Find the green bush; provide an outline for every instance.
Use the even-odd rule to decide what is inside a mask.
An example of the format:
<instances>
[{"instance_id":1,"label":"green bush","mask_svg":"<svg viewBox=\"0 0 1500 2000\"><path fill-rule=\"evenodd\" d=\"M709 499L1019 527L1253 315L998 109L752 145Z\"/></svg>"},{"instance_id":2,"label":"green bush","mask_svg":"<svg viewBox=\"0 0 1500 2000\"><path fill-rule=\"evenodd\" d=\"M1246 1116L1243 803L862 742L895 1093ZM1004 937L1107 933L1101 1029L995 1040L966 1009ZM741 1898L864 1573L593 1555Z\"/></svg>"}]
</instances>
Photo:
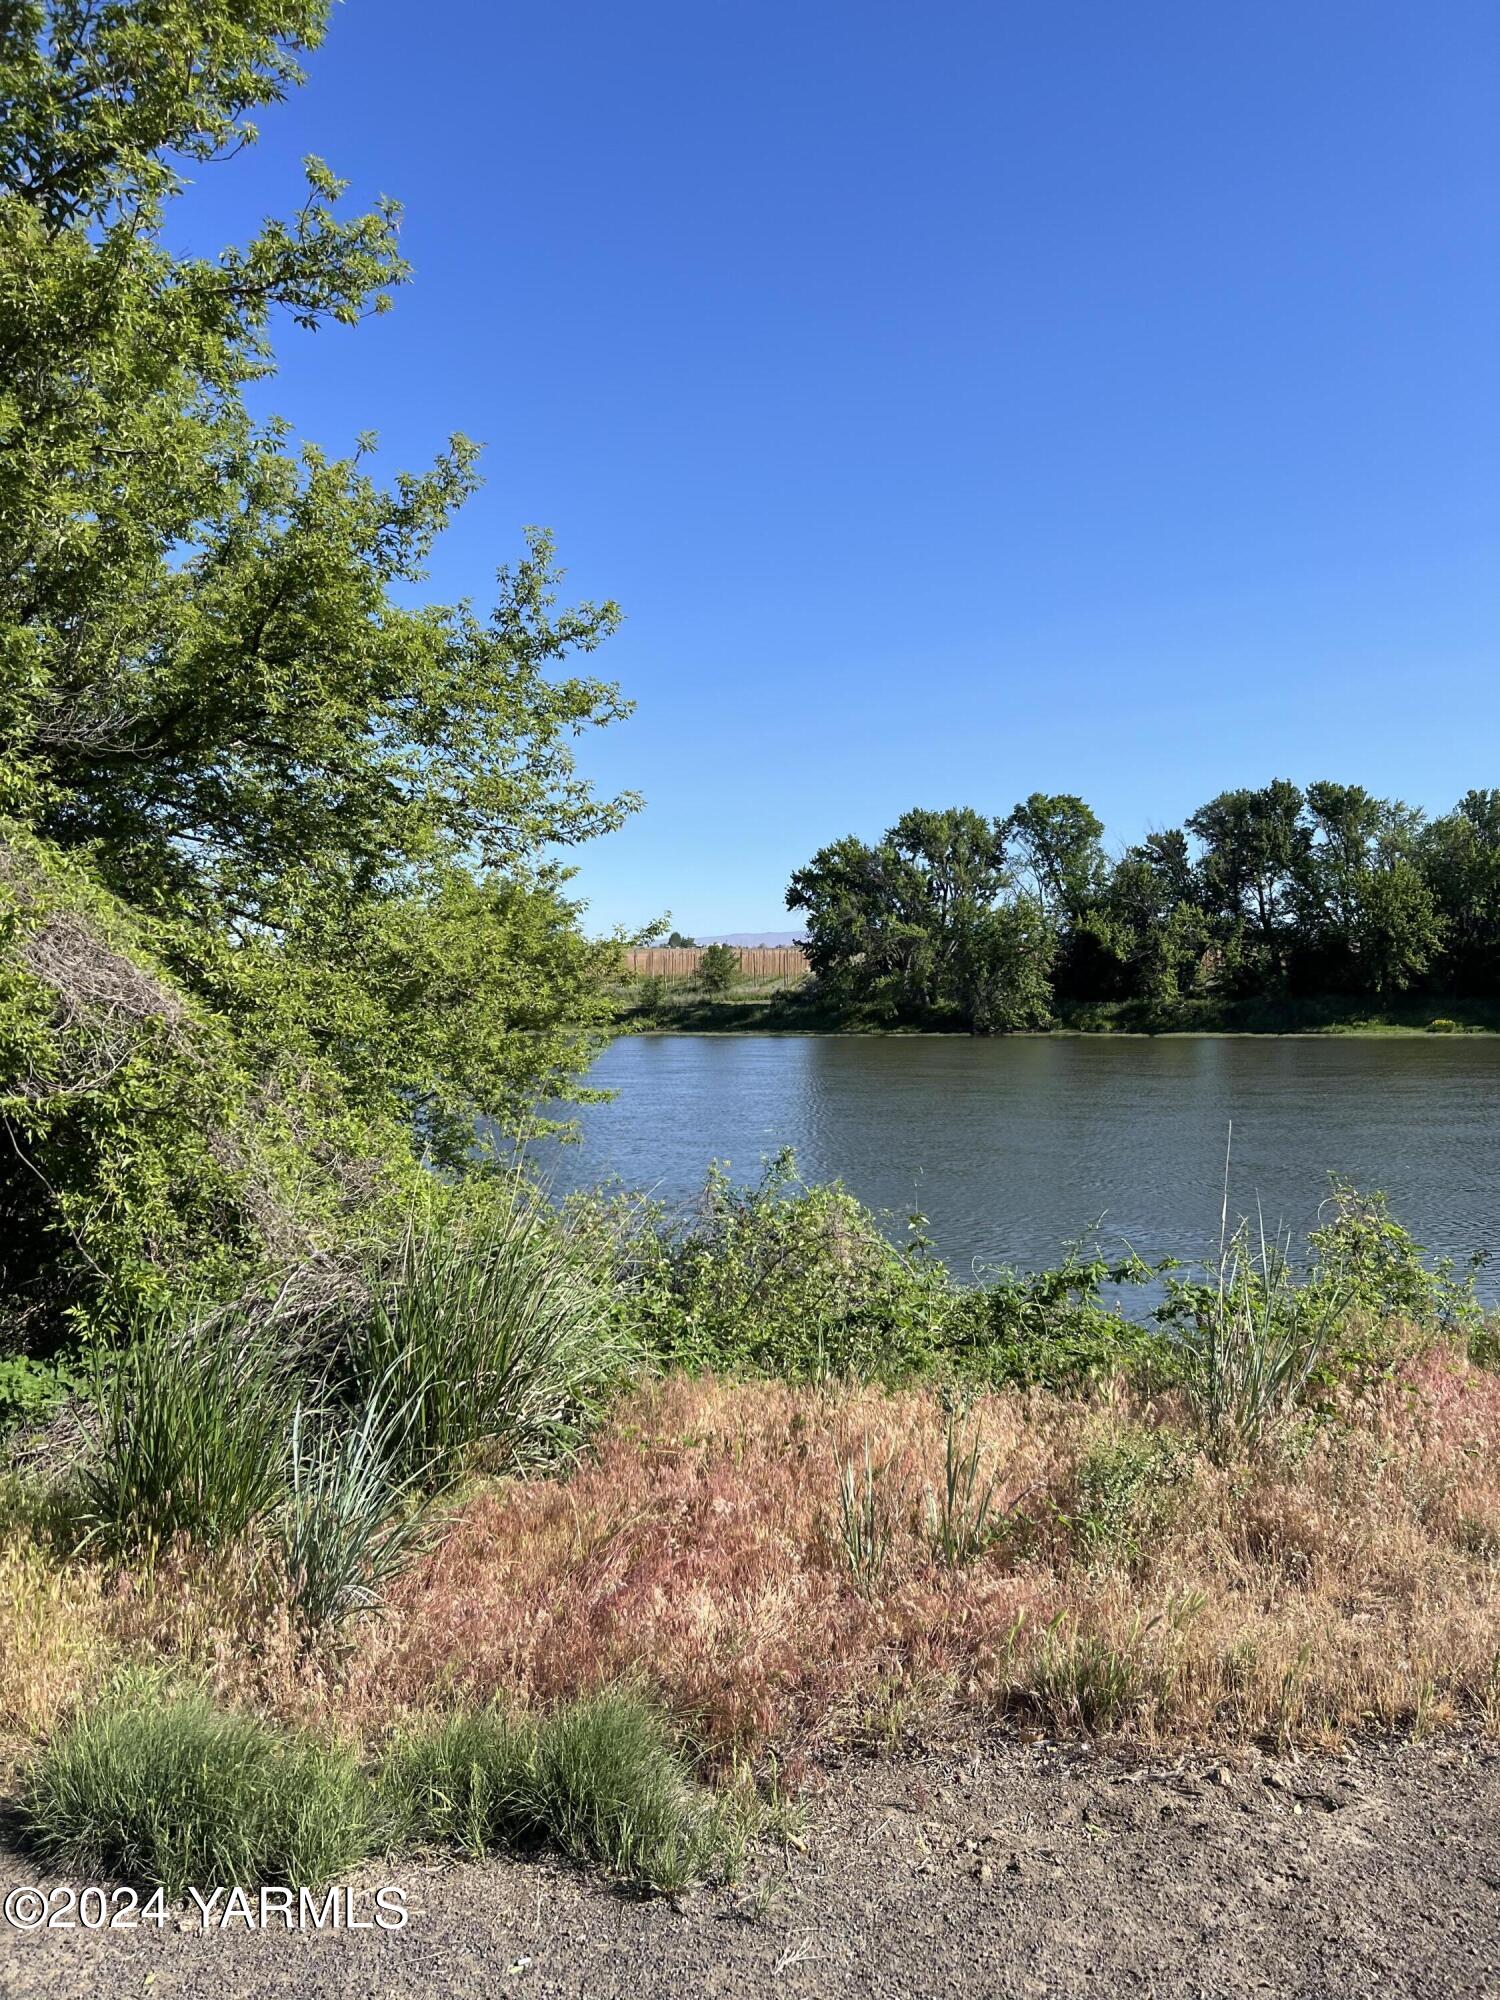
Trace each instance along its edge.
<instances>
[{"instance_id":1,"label":"green bush","mask_svg":"<svg viewBox=\"0 0 1500 2000\"><path fill-rule=\"evenodd\" d=\"M1187 1455L1182 1440L1168 1432L1130 1423L1101 1438L1080 1461L1070 1519L1075 1545L1086 1561L1131 1561L1141 1555L1169 1518L1173 1485L1182 1477Z\"/></svg>"},{"instance_id":2,"label":"green bush","mask_svg":"<svg viewBox=\"0 0 1500 2000\"><path fill-rule=\"evenodd\" d=\"M582 1863L600 1866L622 1881L671 1893L687 1885L711 1865L719 1845L718 1816L692 1784L661 1717L650 1705L627 1693L606 1691L556 1711L538 1723L497 1710L466 1714L414 1729L392 1747L383 1778L389 1822L405 1840L427 1847L456 1847L471 1854L547 1844Z\"/></svg>"},{"instance_id":3,"label":"green bush","mask_svg":"<svg viewBox=\"0 0 1500 2000\"><path fill-rule=\"evenodd\" d=\"M967 1377L994 1386L1038 1387L1054 1391L1077 1391L1127 1374L1168 1381L1176 1365L1173 1349L1153 1328L1127 1318L1117 1305L1106 1305L1101 1296L1104 1287L1144 1284L1159 1272L1133 1255L1114 1263L1082 1256L1083 1244L1074 1244L1058 1267L1029 1274L1004 1270L992 1276L988 1284L957 1292L945 1328L945 1344L955 1367Z\"/></svg>"},{"instance_id":4,"label":"green bush","mask_svg":"<svg viewBox=\"0 0 1500 2000\"><path fill-rule=\"evenodd\" d=\"M739 953L729 946L722 944L711 944L701 953L696 970L697 982L704 992L711 995L721 995L730 991L739 976L741 963Z\"/></svg>"},{"instance_id":5,"label":"green bush","mask_svg":"<svg viewBox=\"0 0 1500 2000\"><path fill-rule=\"evenodd\" d=\"M665 1366L808 1381L848 1376L892 1385L939 1372L979 1383L1065 1388L1153 1369L1160 1378L1171 1366L1171 1345L1102 1301L1103 1287L1143 1282L1155 1272L1135 1256L1113 1264L1084 1258L1076 1245L1057 1269L1031 1275L1002 1271L984 1285L959 1286L933 1254L914 1215L906 1244L893 1243L876 1216L839 1185L810 1186L800 1181L790 1149L769 1162L756 1185L739 1187L716 1165L693 1209L676 1215L660 1204L590 1199L573 1205L583 1229L609 1238L616 1267L617 1308L633 1339Z\"/></svg>"},{"instance_id":6,"label":"green bush","mask_svg":"<svg viewBox=\"0 0 1500 2000\"><path fill-rule=\"evenodd\" d=\"M271 1329L242 1312L228 1311L183 1328L161 1314L146 1321L129 1347L98 1359L92 1394L93 1427L76 1475L77 1510L89 1540L114 1553L150 1553L180 1536L220 1549L257 1527L282 1500L288 1475L288 1434L296 1390L285 1354Z\"/></svg>"},{"instance_id":7,"label":"green bush","mask_svg":"<svg viewBox=\"0 0 1500 2000\"><path fill-rule=\"evenodd\" d=\"M758 1374L808 1382L845 1374L893 1383L932 1366L954 1290L944 1269L917 1246L900 1250L883 1234L874 1216L840 1186L807 1187L797 1179L793 1153L783 1150L751 1188L736 1186L718 1165L711 1169L701 1198L687 1215L674 1215L661 1205L626 1201L580 1206L583 1227L599 1231L612 1243L620 1317L644 1350L664 1365L700 1371Z\"/></svg>"},{"instance_id":8,"label":"green bush","mask_svg":"<svg viewBox=\"0 0 1500 2000\"><path fill-rule=\"evenodd\" d=\"M75 1345L80 1334L111 1332L143 1312L168 1310L185 1297L227 1299L279 1262L390 1225L385 1206L419 1179L409 1144L394 1122L369 1119L356 1131L337 1077L303 1044L249 1055L232 1024L195 998L179 973L171 928L110 895L78 858L60 854L13 822L0 818L0 1103L11 1137L0 1153L0 1343L43 1360ZM249 1010L263 1024L266 1004Z\"/></svg>"},{"instance_id":9,"label":"green bush","mask_svg":"<svg viewBox=\"0 0 1500 2000\"><path fill-rule=\"evenodd\" d=\"M68 1874L159 1884L174 1898L191 1888L274 1883L316 1887L365 1858L376 1839L371 1792L352 1751L305 1733L286 1732L255 1718L221 1712L199 1693L169 1693L150 1681L133 1680L57 1733L40 1754L27 1778L21 1813L30 1844L48 1862Z\"/></svg>"},{"instance_id":10,"label":"green bush","mask_svg":"<svg viewBox=\"0 0 1500 2000\"><path fill-rule=\"evenodd\" d=\"M609 1298L587 1253L519 1180L453 1193L410 1222L392 1257L369 1271L369 1310L353 1318L341 1360L357 1404L384 1397L406 1414L391 1437L400 1471L436 1486L466 1468L515 1469L540 1463L575 1444L629 1364L630 1351L611 1315Z\"/></svg>"},{"instance_id":11,"label":"green bush","mask_svg":"<svg viewBox=\"0 0 1500 2000\"><path fill-rule=\"evenodd\" d=\"M1383 1193L1364 1193L1336 1175L1318 1227L1308 1240L1315 1259L1310 1284L1335 1301L1345 1318L1358 1314L1372 1321L1400 1319L1453 1332L1468 1332L1484 1318L1474 1294L1473 1273L1459 1279L1450 1258L1428 1266L1421 1247L1391 1215Z\"/></svg>"}]
</instances>

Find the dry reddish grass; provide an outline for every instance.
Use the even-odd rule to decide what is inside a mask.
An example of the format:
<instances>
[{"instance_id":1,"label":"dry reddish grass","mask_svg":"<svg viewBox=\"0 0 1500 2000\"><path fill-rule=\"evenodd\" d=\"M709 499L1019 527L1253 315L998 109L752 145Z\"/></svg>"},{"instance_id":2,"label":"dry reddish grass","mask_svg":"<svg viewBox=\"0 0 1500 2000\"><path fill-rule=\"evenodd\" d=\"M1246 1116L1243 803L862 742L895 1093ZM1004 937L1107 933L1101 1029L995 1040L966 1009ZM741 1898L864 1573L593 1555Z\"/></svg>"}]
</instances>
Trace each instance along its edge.
<instances>
[{"instance_id":1,"label":"dry reddish grass","mask_svg":"<svg viewBox=\"0 0 1500 2000\"><path fill-rule=\"evenodd\" d=\"M374 1714L383 1704L515 1697L546 1702L627 1675L651 1684L715 1759L806 1759L837 1739L898 1728L904 1718L939 1709L1030 1713L1054 1729L1098 1723L1154 1734L1322 1740L1363 1723L1435 1722L1494 1699L1500 1606L1500 1378L1434 1352L1362 1406L1356 1420L1321 1428L1292 1459L1231 1470L1192 1455L1165 1497L1169 1512L1136 1556L1102 1561L1076 1517L1080 1461L1125 1424L1170 1422L1175 1412L998 1394L973 1408L1003 1495L1018 1498L1018 1529L980 1559L951 1572L934 1560L923 1517L926 1492L942 1486L946 1416L934 1396L671 1380L626 1403L590 1458L565 1481L513 1483L478 1494L401 1593L395 1622L354 1672L349 1694ZM839 1470L869 1449L892 1539L874 1587L857 1589L840 1532Z\"/></svg>"},{"instance_id":2,"label":"dry reddish grass","mask_svg":"<svg viewBox=\"0 0 1500 2000\"><path fill-rule=\"evenodd\" d=\"M253 1564L165 1564L149 1583L111 1582L83 1564L62 1572L19 1546L0 1556L0 1726L30 1736L121 1655L181 1657L206 1671L226 1693L373 1737L406 1710L503 1698L543 1704L625 1677L652 1687L718 1767L776 1758L790 1780L838 1742L896 1735L911 1721L1018 1714L1052 1730L1091 1728L1189 1740L1327 1743L1363 1725L1427 1727L1477 1712L1500 1728L1500 1379L1439 1349L1409 1364L1401 1378L1254 1466L1218 1466L1182 1438L1178 1470L1138 1548L1104 1542L1081 1521L1080 1467L1129 1427L1178 1428L1174 1408L993 1394L972 1406L1012 1526L981 1558L950 1571L934 1558L925 1523L926 1494L942 1487L946 1415L934 1394L666 1380L625 1400L589 1455L564 1478L496 1483L474 1493L343 1662L300 1665L284 1617ZM890 1546L879 1575L858 1586L840 1532L840 1472L869 1449Z\"/></svg>"}]
</instances>

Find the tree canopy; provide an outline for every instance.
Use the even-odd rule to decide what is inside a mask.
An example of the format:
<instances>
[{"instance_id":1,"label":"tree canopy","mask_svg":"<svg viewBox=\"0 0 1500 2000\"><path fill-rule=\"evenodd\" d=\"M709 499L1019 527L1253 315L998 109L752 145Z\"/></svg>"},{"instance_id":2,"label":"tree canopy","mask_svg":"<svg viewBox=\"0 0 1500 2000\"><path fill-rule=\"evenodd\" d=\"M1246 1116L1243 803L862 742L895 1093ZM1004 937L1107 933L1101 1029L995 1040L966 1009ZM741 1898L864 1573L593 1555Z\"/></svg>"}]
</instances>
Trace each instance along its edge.
<instances>
[{"instance_id":1,"label":"tree canopy","mask_svg":"<svg viewBox=\"0 0 1500 2000\"><path fill-rule=\"evenodd\" d=\"M873 847L852 836L828 845L792 877L786 905L807 913L810 963L831 1000L880 1019L957 1022L984 1031L1043 1023L1058 1001L1131 1001L1158 1008L1187 1000L1335 996L1383 1004L1414 994L1500 999L1500 792L1469 792L1452 812L1436 819L1352 785L1320 781L1303 788L1281 779L1221 793L1189 816L1184 827L1155 831L1111 861L1099 819L1078 796L1033 793L1002 819L965 809L908 813Z\"/></svg>"},{"instance_id":2,"label":"tree canopy","mask_svg":"<svg viewBox=\"0 0 1500 2000\"><path fill-rule=\"evenodd\" d=\"M242 1208L266 1161L251 1165L253 1108L297 1102L300 1164L275 1174L304 1188L338 1151L462 1164L481 1119L513 1127L570 1087L605 1011L598 980L615 953L582 938L560 853L619 824L636 800L598 797L574 770L572 739L627 712L615 686L565 667L609 637L620 615L610 602L559 608L552 541L534 530L484 606L419 602L427 554L477 483L475 447L455 436L424 471L377 478L372 436L331 454L250 413L246 388L275 374L275 330L345 328L386 309L405 278L394 203L346 213L344 186L315 158L291 212L212 258L179 254L169 222L199 164L229 159L255 140L254 113L292 89L325 28L326 0L25 0L0 14L0 829L9 860L0 876L0 1104L9 1134L0 1197L10 1214L74 1246L80 1271L154 1260L152 1230L128 1220L150 1158L174 1186L185 1171L165 1135L128 1108L155 1054L127 1050L102 1073L72 1045L85 1001L58 988L57 925L90 933L96 965L135 966L176 1009L178 1062L235 1072L236 1134L223 1138L219 1201ZM88 1241L107 1229L135 1243L101 1260Z\"/></svg>"},{"instance_id":3,"label":"tree canopy","mask_svg":"<svg viewBox=\"0 0 1500 2000\"><path fill-rule=\"evenodd\" d=\"M957 1019L983 1032L1034 1025L1046 1018L1054 932L1042 899L1017 890L1005 856L1007 824L966 809L908 812L872 847L850 836L823 849L792 876L786 907L806 913L808 962L833 1000L895 1020Z\"/></svg>"}]
</instances>

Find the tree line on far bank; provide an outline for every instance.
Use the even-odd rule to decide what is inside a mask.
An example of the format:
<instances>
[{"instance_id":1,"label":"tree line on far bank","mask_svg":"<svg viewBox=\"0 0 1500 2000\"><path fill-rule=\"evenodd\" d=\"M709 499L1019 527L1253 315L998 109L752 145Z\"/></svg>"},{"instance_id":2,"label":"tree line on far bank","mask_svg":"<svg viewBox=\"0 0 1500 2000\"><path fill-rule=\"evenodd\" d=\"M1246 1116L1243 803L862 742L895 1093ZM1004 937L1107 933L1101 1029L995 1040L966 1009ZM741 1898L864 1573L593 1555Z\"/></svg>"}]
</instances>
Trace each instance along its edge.
<instances>
[{"instance_id":1,"label":"tree line on far bank","mask_svg":"<svg viewBox=\"0 0 1500 2000\"><path fill-rule=\"evenodd\" d=\"M1105 852L1103 824L1080 796L1034 793L1003 818L966 808L908 811L874 844L849 836L825 847L793 875L785 901L806 920L808 955L825 1002L868 1018L997 1032L1041 1026L1070 1003L1136 1003L1144 1015L1168 1015L1190 1002L1289 1002L1330 995L1383 1007L1414 997L1500 1000L1500 790L1473 790L1437 819L1351 784L1277 781L1220 793L1175 828L1151 833L1114 859Z\"/></svg>"}]
</instances>

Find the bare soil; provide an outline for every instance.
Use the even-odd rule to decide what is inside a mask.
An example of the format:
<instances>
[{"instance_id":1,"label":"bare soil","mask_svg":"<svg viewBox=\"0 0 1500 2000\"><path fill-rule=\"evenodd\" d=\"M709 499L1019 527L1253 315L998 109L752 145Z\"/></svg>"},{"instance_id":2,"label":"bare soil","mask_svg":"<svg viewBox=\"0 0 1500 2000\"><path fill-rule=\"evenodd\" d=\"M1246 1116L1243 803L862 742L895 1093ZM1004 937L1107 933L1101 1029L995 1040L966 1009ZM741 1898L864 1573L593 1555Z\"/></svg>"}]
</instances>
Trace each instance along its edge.
<instances>
[{"instance_id":1,"label":"bare soil","mask_svg":"<svg viewBox=\"0 0 1500 2000\"><path fill-rule=\"evenodd\" d=\"M738 1889L704 1891L678 1904L633 1898L551 1860L374 1869L360 1885L401 1884L412 1914L404 1931L309 1934L203 1931L196 1915L128 1933L0 1933L0 1992L21 1996L214 1996L214 2000L363 1996L740 1996L1130 1995L1500 1996L1500 1745L1453 1738L1407 1747L1368 1745L1340 1760L1216 1765L1123 1762L1051 1746L997 1742L980 1750L847 1765L809 1812L805 1849L760 1851ZM0 1890L37 1878L24 1856L0 1854Z\"/></svg>"}]
</instances>

